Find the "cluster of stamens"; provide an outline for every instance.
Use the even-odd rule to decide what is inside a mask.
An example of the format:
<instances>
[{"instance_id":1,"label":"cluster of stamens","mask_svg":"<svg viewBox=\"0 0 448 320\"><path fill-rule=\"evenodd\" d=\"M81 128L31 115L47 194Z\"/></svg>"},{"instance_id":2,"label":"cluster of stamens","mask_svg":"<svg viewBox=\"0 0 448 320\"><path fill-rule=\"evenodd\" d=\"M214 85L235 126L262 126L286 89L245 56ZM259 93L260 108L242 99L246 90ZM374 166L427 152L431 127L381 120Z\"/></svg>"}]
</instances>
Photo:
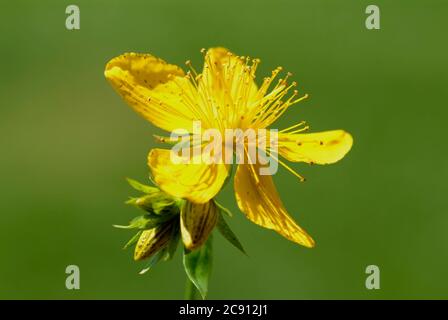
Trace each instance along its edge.
<instances>
[{"instance_id":1,"label":"cluster of stamens","mask_svg":"<svg viewBox=\"0 0 448 320\"><path fill-rule=\"evenodd\" d=\"M201 49L205 62L204 68L200 74L193 66L190 60L185 61L188 70L183 79L174 77L173 79L180 89L179 95L182 102L187 105L196 118L191 120L200 120L205 128L215 128L222 132L226 129L232 129L239 128L244 130L248 128L257 129L267 128L272 124L291 106L307 98L307 94L299 97L299 92L295 81L288 83L292 73L288 72L273 85L279 74L284 70L281 66L274 69L269 77L265 77L259 89L255 86L256 71L260 63L260 59L253 59L247 56L234 56L231 52L226 52L227 58L222 56L218 59L204 49ZM309 130L307 124L303 121L278 132L281 134L294 134ZM269 156L295 175L302 181L306 180L270 151L266 150ZM292 94L288 95L292 89Z\"/></svg>"},{"instance_id":2,"label":"cluster of stamens","mask_svg":"<svg viewBox=\"0 0 448 320\"><path fill-rule=\"evenodd\" d=\"M215 60L212 54L207 54L205 48L200 51L204 55L205 65L201 73L197 72L190 60L186 61L186 65L189 69L184 78L189 81L175 81L182 90L180 94L182 102L187 104L197 118L205 122L207 126L214 126L221 130L228 128L266 128L274 122L292 105L308 97L308 94L298 98L297 82L293 81L289 85L288 81L292 74L288 72L285 77L278 80L276 84L272 86L278 75L283 69L279 67L273 70L271 76L264 78L262 85L258 89L255 84L256 72L261 60L243 56L234 56L231 52L226 52L227 57ZM288 93L294 88L292 94L287 98Z\"/></svg>"}]
</instances>

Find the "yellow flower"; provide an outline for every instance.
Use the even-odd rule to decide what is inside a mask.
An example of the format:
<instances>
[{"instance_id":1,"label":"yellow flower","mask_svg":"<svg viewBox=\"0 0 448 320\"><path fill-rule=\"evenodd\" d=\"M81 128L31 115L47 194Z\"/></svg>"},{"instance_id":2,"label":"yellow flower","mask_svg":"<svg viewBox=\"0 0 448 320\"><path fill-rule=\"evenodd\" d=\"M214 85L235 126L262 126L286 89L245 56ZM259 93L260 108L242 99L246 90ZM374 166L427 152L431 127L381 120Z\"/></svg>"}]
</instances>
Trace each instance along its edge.
<instances>
[{"instance_id":1,"label":"yellow flower","mask_svg":"<svg viewBox=\"0 0 448 320\"><path fill-rule=\"evenodd\" d=\"M148 54L128 53L112 59L106 66L105 75L112 85L131 107L146 119L160 128L170 132L182 128L193 133L193 121L201 121L202 129L216 128L222 132L226 129L261 129L270 127L290 106L306 98L307 96L298 97L298 91L293 89L297 83L288 83L289 73L283 79L275 80L282 69L277 67L269 77L265 77L260 87L255 84L255 73L260 60L237 56L222 48L212 48L207 51L203 50L205 61L203 70L199 74L187 60L190 71L186 73L180 68ZM263 227L274 230L286 238L307 247L314 247L314 241L288 214L278 195L271 176L259 174L260 164L239 164L234 179L234 187L238 206L251 221ZM148 155L148 163L155 181L163 191L176 197L187 199L196 204L207 203L218 193L229 174L229 167L223 163L173 164L170 158L170 150L154 149ZM342 159L351 148L353 140L350 134L342 130L338 130L307 134L302 132L309 128L302 122L278 132L278 153L288 161L321 164L330 164ZM277 162L302 180L303 178L279 158L275 158Z\"/></svg>"}]
</instances>

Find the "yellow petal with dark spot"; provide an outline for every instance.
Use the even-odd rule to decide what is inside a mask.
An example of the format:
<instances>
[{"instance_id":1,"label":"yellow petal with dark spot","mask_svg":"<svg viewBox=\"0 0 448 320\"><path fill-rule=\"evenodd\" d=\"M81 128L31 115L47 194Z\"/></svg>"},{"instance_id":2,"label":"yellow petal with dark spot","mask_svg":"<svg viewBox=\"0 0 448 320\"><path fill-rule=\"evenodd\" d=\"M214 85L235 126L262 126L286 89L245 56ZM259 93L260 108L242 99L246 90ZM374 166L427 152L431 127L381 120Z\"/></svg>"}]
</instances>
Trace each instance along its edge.
<instances>
[{"instance_id":1,"label":"yellow petal with dark spot","mask_svg":"<svg viewBox=\"0 0 448 320\"><path fill-rule=\"evenodd\" d=\"M279 154L288 160L294 162L302 162L318 164L329 164L334 163L340 160L348 153L352 146L353 142L352 136L348 133L342 130L335 130L331 131L303 134L291 134L279 133L278 140L278 150Z\"/></svg>"},{"instance_id":2,"label":"yellow petal with dark spot","mask_svg":"<svg viewBox=\"0 0 448 320\"><path fill-rule=\"evenodd\" d=\"M183 70L149 54L126 53L111 60L107 65L105 71L105 75L114 88L134 110L146 119L155 125L167 131L173 131L176 129L184 129L191 132L192 128L192 121L197 118L191 108L186 102L185 96L186 92L193 96L197 95L191 87L188 80L184 77Z\"/></svg>"}]
</instances>

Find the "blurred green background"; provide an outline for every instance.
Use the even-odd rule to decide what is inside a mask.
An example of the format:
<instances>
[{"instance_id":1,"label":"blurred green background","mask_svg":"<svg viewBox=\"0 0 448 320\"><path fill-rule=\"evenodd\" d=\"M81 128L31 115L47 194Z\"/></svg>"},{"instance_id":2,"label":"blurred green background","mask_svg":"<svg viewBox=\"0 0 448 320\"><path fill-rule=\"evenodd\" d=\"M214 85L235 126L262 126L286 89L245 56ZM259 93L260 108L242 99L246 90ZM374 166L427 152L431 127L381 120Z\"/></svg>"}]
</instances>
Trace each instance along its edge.
<instances>
[{"instance_id":1,"label":"blurred green background","mask_svg":"<svg viewBox=\"0 0 448 320\"><path fill-rule=\"evenodd\" d=\"M249 222L238 212L230 184L220 195L221 201L236 213L230 223L249 253L249 257L243 256L219 236L215 236L215 264L210 286L210 299L448 298L448 234L446 118L448 114L446 18L447 1L374 1L381 8L381 30L367 30L364 25L366 6L373 1L295 0L161 1L30 1L2 1L0 17L0 172L1 176L0 227L0 298L60 298L64 299L121 298L152 299L182 298L185 279L179 252L173 261L160 264L145 276L137 275L143 265L132 262L131 252L120 249L132 233L112 228L112 224L125 223L139 213L137 209L123 205L128 196L135 195L124 179L128 176L147 182L146 155L155 144L151 134L161 132L134 113L111 88L102 75L108 59L125 52L149 52L181 66L189 58L199 67L201 63L200 48L221 45L237 53L262 58L258 79L279 65L292 72L301 89L311 95L311 99L292 108L278 125L282 128L306 119L314 131L343 128L354 135L355 145L347 157L336 165L321 167L298 164L293 167L307 177L307 182L300 184L295 177L281 169L275 180L286 206L299 223L316 239L317 247L311 250L305 249ZM81 9L81 30L68 32L65 27L65 7L76 3ZM70 264L79 265L81 272L81 290L69 292L65 287L65 267ZM381 289L370 291L365 288L365 267L372 263L381 268Z\"/></svg>"}]
</instances>

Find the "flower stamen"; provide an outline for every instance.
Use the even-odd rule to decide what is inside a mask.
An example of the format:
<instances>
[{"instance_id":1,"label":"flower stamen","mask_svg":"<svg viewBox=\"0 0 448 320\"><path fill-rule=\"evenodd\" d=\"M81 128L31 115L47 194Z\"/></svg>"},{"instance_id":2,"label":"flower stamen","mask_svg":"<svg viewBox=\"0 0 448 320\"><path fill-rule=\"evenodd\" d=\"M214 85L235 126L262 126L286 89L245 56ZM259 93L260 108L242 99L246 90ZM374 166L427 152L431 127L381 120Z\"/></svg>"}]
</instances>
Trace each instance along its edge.
<instances>
[{"instance_id":1,"label":"flower stamen","mask_svg":"<svg viewBox=\"0 0 448 320\"><path fill-rule=\"evenodd\" d=\"M276 161L281 165L295 176L298 178L299 178L300 182L303 182L307 180L302 176L284 162L274 155L273 154L273 153L268 150L266 150L267 155Z\"/></svg>"}]
</instances>

